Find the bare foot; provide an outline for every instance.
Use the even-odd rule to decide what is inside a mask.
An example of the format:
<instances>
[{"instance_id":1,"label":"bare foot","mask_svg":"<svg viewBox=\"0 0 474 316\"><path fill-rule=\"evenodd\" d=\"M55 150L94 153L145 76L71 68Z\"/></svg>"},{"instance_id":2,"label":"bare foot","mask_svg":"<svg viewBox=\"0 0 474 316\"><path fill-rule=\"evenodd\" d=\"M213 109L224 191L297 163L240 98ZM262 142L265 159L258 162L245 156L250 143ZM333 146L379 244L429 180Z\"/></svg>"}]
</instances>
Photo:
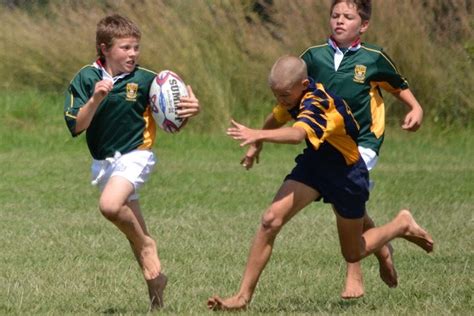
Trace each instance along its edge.
<instances>
[{"instance_id":1,"label":"bare foot","mask_svg":"<svg viewBox=\"0 0 474 316\"><path fill-rule=\"evenodd\" d=\"M148 288L149 295L150 301L150 306L149 310L152 311L162 308L164 305L163 296L164 290L167 284L167 276L162 273L160 273L158 277L155 278L150 280L146 280Z\"/></svg>"},{"instance_id":2,"label":"bare foot","mask_svg":"<svg viewBox=\"0 0 474 316\"><path fill-rule=\"evenodd\" d=\"M401 237L417 245L423 249L428 253L433 251L434 242L431 236L423 229L417 224L412 215L408 210L401 210L397 216L407 223L408 227L406 229L404 233Z\"/></svg>"},{"instance_id":3,"label":"bare foot","mask_svg":"<svg viewBox=\"0 0 474 316\"><path fill-rule=\"evenodd\" d=\"M347 271L346 275L345 288L341 294L341 298L346 299L354 299L362 297L364 295L364 291L362 274L360 262L355 263L347 263Z\"/></svg>"},{"instance_id":4,"label":"bare foot","mask_svg":"<svg viewBox=\"0 0 474 316\"><path fill-rule=\"evenodd\" d=\"M143 274L146 280L151 280L156 278L160 275L161 267L160 262L158 258L155 241L152 238L148 237L143 247L140 251L140 259L139 261L143 271Z\"/></svg>"},{"instance_id":5,"label":"bare foot","mask_svg":"<svg viewBox=\"0 0 474 316\"><path fill-rule=\"evenodd\" d=\"M387 284L388 287L393 288L397 286L398 284L397 272L396 271L393 262L393 246L389 243L381 248L379 253L377 254L377 258L379 262L379 270L380 276L383 282Z\"/></svg>"},{"instance_id":6,"label":"bare foot","mask_svg":"<svg viewBox=\"0 0 474 316\"><path fill-rule=\"evenodd\" d=\"M246 309L246 308L248 304L248 300L247 300L241 296L236 295L236 296L231 297L226 299L222 299L218 296L214 296L208 299L207 305L208 309L216 311L220 310L227 311L235 311L242 310Z\"/></svg>"}]
</instances>

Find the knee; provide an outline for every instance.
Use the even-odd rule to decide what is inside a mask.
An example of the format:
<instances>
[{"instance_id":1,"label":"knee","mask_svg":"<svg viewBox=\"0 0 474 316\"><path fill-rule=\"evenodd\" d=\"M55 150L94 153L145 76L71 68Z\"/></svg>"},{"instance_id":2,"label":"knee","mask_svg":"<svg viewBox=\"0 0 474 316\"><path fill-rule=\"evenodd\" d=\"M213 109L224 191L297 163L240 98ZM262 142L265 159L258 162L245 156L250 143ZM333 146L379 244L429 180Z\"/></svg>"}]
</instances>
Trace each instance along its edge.
<instances>
[{"instance_id":1,"label":"knee","mask_svg":"<svg viewBox=\"0 0 474 316\"><path fill-rule=\"evenodd\" d=\"M122 206L118 203L114 203L114 201L108 201L104 199L99 200L99 209L102 215L106 218L111 221L115 221L117 218Z\"/></svg>"},{"instance_id":2,"label":"knee","mask_svg":"<svg viewBox=\"0 0 474 316\"><path fill-rule=\"evenodd\" d=\"M283 225L283 219L277 216L272 210L273 209L268 209L262 217L261 224L262 229L267 233L276 235L281 229Z\"/></svg>"}]
</instances>

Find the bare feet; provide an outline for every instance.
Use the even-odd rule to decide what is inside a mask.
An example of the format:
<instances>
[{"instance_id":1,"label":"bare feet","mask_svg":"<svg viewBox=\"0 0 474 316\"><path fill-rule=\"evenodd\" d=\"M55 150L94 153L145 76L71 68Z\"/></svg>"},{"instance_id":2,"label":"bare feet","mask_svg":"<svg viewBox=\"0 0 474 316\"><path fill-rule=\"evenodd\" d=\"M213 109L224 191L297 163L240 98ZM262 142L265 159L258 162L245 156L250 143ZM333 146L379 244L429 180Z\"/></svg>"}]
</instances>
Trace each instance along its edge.
<instances>
[{"instance_id":1,"label":"bare feet","mask_svg":"<svg viewBox=\"0 0 474 316\"><path fill-rule=\"evenodd\" d=\"M155 278L160 275L161 267L160 262L158 258L155 241L151 237L146 237L146 241L144 245L140 250L140 255L139 259L140 265L143 271L143 274L146 280L151 280Z\"/></svg>"},{"instance_id":2,"label":"bare feet","mask_svg":"<svg viewBox=\"0 0 474 316\"><path fill-rule=\"evenodd\" d=\"M247 308L248 302L244 297L236 295L236 296L231 297L226 299L222 299L218 296L214 296L208 299L207 305L208 309L216 311L220 310L229 311L234 311L243 310Z\"/></svg>"},{"instance_id":3,"label":"bare feet","mask_svg":"<svg viewBox=\"0 0 474 316\"><path fill-rule=\"evenodd\" d=\"M434 242L431 236L423 229L417 224L412 215L408 210L401 210L397 217L401 219L408 226L404 232L401 237L417 245L423 249L428 253L433 251Z\"/></svg>"},{"instance_id":4,"label":"bare feet","mask_svg":"<svg viewBox=\"0 0 474 316\"><path fill-rule=\"evenodd\" d=\"M377 258L379 262L379 270L380 276L383 282L387 284L388 287L393 288L397 286L398 284L397 272L396 271L393 262L393 246L389 243L381 248L378 254L377 253Z\"/></svg>"},{"instance_id":5,"label":"bare feet","mask_svg":"<svg viewBox=\"0 0 474 316\"><path fill-rule=\"evenodd\" d=\"M345 287L341 294L341 298L346 299L354 299L362 297L364 294L363 280L360 261L355 263L347 263L347 269Z\"/></svg>"},{"instance_id":6,"label":"bare feet","mask_svg":"<svg viewBox=\"0 0 474 316\"><path fill-rule=\"evenodd\" d=\"M162 308L164 305L163 296L164 290L167 284L167 276L162 273L160 273L158 277L155 278L150 280L146 280L148 288L149 295L150 301L150 306L149 310L152 311Z\"/></svg>"}]
</instances>

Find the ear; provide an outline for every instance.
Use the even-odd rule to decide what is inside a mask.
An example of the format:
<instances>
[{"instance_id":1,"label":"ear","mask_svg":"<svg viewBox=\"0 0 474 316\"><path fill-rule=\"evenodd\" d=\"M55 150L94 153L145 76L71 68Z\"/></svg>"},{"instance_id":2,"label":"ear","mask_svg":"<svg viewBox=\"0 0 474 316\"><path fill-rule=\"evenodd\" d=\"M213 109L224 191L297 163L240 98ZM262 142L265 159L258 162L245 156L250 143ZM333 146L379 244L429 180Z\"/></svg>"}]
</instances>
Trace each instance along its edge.
<instances>
[{"instance_id":1,"label":"ear","mask_svg":"<svg viewBox=\"0 0 474 316\"><path fill-rule=\"evenodd\" d=\"M369 20L363 20L361 24L361 26L359 32L361 34L365 33L367 30L369 26Z\"/></svg>"},{"instance_id":2,"label":"ear","mask_svg":"<svg viewBox=\"0 0 474 316\"><path fill-rule=\"evenodd\" d=\"M302 83L302 84L305 89L309 86L310 82L308 78L307 78L303 80Z\"/></svg>"},{"instance_id":3,"label":"ear","mask_svg":"<svg viewBox=\"0 0 474 316\"><path fill-rule=\"evenodd\" d=\"M103 56L104 54L104 57L107 51L107 47L105 43L101 43L100 46L100 50Z\"/></svg>"}]
</instances>

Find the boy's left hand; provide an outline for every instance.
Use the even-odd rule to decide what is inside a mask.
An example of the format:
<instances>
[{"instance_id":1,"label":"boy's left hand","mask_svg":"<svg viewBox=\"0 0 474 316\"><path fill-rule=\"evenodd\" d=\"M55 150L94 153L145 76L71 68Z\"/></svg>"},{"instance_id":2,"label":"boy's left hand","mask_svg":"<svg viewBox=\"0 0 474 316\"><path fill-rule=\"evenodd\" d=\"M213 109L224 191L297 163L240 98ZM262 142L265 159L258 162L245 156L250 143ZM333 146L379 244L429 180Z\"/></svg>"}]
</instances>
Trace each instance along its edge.
<instances>
[{"instance_id":1,"label":"boy's left hand","mask_svg":"<svg viewBox=\"0 0 474 316\"><path fill-rule=\"evenodd\" d=\"M411 110L405 117L404 121L401 127L405 130L410 131L417 131L420 127L422 122L423 116L423 111L421 107L416 107Z\"/></svg>"},{"instance_id":2,"label":"boy's left hand","mask_svg":"<svg viewBox=\"0 0 474 316\"><path fill-rule=\"evenodd\" d=\"M241 148L242 147L249 144L255 143L258 139L258 132L243 125L238 123L232 119L231 122L232 127L227 128L227 134L231 137L236 140L242 141L240 144Z\"/></svg>"},{"instance_id":3,"label":"boy's left hand","mask_svg":"<svg viewBox=\"0 0 474 316\"><path fill-rule=\"evenodd\" d=\"M195 96L192 90L191 86L188 85L187 88L189 96L185 97L185 96L180 97L180 101L178 105L177 106L178 109L176 113L177 113L180 118L187 118L198 115L200 111L200 106L199 101Z\"/></svg>"}]
</instances>

